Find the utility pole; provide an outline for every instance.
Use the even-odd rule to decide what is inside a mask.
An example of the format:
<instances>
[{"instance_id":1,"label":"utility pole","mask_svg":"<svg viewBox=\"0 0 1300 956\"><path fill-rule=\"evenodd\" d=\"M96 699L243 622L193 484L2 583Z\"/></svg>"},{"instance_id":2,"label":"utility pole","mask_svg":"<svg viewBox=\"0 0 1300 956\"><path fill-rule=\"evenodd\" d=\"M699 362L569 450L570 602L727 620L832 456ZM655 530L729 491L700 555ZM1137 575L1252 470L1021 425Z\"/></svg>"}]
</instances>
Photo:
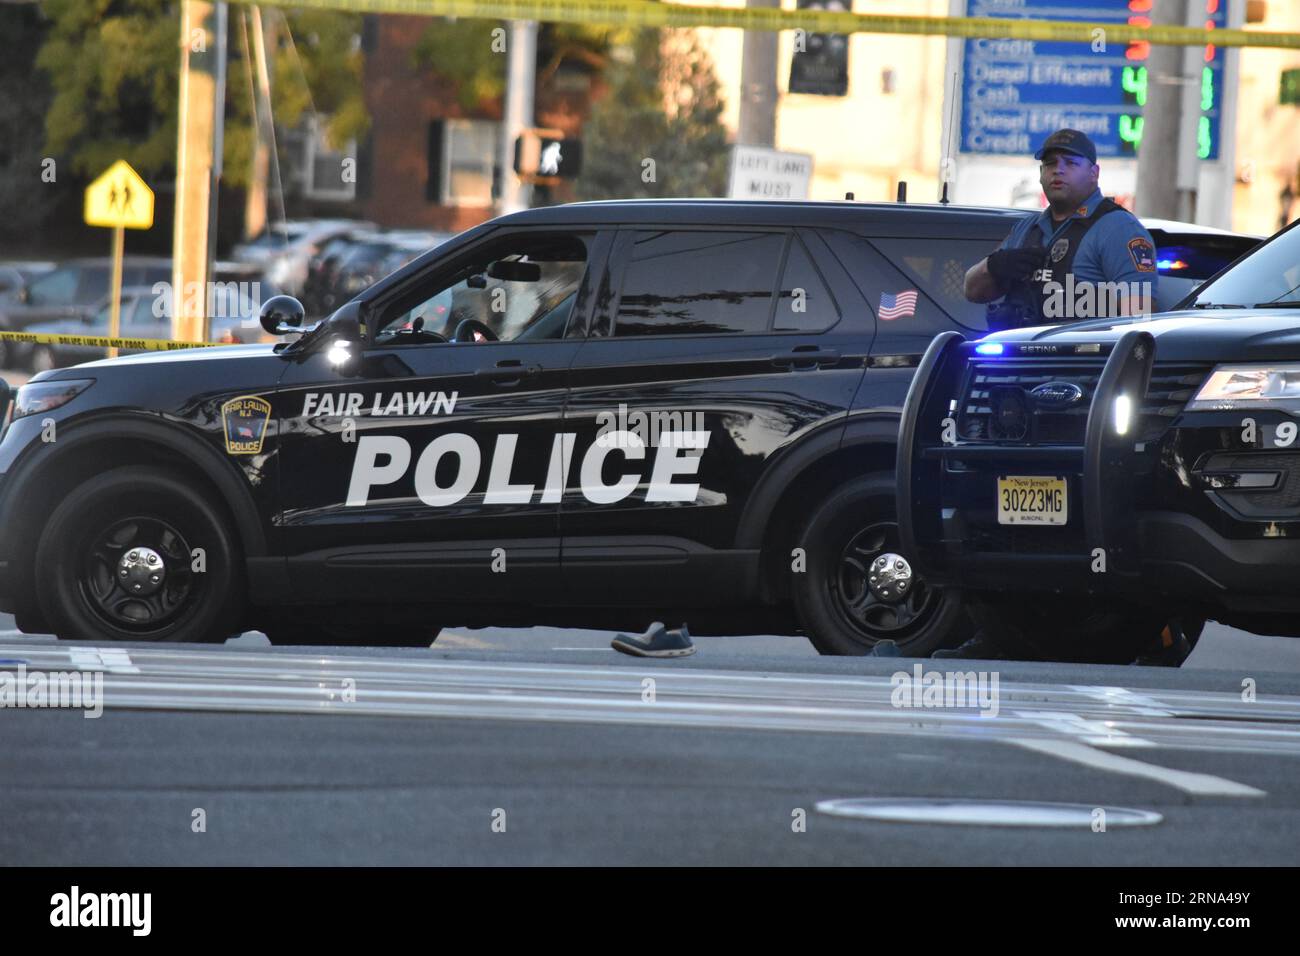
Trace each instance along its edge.
<instances>
[{"instance_id":1,"label":"utility pole","mask_svg":"<svg viewBox=\"0 0 1300 956\"><path fill-rule=\"evenodd\" d=\"M744 33L737 142L742 145L775 147L777 92L776 74L777 68L778 35L775 31L747 30ZM747 0L748 8L780 8L780 0Z\"/></svg>"},{"instance_id":2,"label":"utility pole","mask_svg":"<svg viewBox=\"0 0 1300 956\"><path fill-rule=\"evenodd\" d=\"M1196 168L1195 132L1192 134L1190 158L1184 157L1182 132L1184 99L1184 47L1152 44L1147 62L1146 102L1143 111L1142 133L1138 151L1138 170L1136 186L1136 212L1139 216L1174 219L1179 218L1180 169L1187 163ZM1187 0L1155 0L1151 14L1152 26L1187 24Z\"/></svg>"},{"instance_id":3,"label":"utility pole","mask_svg":"<svg viewBox=\"0 0 1300 956\"><path fill-rule=\"evenodd\" d=\"M529 185L521 182L513 169L515 141L524 129L534 127L534 102L536 69L537 21L509 21L507 48L507 80L502 119L500 153L500 187L499 210L502 215L528 208L531 190Z\"/></svg>"},{"instance_id":4,"label":"utility pole","mask_svg":"<svg viewBox=\"0 0 1300 956\"><path fill-rule=\"evenodd\" d=\"M214 252L217 188L221 173L222 137L225 90L227 3L204 0L183 0L181 14L177 171L173 249L172 295L172 338L184 341L206 340L209 266Z\"/></svg>"},{"instance_id":5,"label":"utility pole","mask_svg":"<svg viewBox=\"0 0 1300 956\"><path fill-rule=\"evenodd\" d=\"M276 42L274 20L264 29L260 6L253 6L244 12L250 22L249 54L254 64L254 84L251 92L254 99L256 123L252 168L246 200L244 234L249 240L260 234L266 226L268 215L268 184L270 165L270 155L274 139L270 89L270 72L268 66L268 48L273 50Z\"/></svg>"}]
</instances>

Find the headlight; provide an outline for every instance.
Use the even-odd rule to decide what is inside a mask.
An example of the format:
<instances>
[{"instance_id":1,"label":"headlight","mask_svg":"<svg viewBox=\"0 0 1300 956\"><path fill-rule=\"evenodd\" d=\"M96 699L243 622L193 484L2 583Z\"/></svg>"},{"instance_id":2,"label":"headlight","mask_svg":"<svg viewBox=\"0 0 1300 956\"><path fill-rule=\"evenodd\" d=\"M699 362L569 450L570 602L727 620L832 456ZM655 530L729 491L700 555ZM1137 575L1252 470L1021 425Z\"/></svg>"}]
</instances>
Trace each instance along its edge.
<instances>
[{"instance_id":1,"label":"headlight","mask_svg":"<svg viewBox=\"0 0 1300 956\"><path fill-rule=\"evenodd\" d=\"M59 380L37 382L25 384L19 388L14 402L12 419L16 420L22 417L50 411L63 406L93 384L93 380Z\"/></svg>"},{"instance_id":2,"label":"headlight","mask_svg":"<svg viewBox=\"0 0 1300 956\"><path fill-rule=\"evenodd\" d=\"M1216 368L1187 407L1189 411L1212 409L1232 409L1252 406L1300 411L1300 365L1250 366L1225 365Z\"/></svg>"}]
</instances>

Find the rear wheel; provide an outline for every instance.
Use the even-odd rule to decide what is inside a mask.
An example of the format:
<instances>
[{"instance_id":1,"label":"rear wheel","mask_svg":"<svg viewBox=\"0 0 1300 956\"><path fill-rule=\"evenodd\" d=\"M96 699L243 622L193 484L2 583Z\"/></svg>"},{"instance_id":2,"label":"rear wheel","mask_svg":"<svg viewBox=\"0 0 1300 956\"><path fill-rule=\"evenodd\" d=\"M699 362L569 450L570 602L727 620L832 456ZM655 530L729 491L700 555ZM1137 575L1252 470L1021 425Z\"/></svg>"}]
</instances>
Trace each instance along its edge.
<instances>
[{"instance_id":1,"label":"rear wheel","mask_svg":"<svg viewBox=\"0 0 1300 956\"><path fill-rule=\"evenodd\" d=\"M1050 594L1010 596L968 592L967 602L972 618L989 640L1004 647L1008 652L1031 659L1070 662L1128 664L1143 653L1159 647L1161 630L1171 618L1170 614L1103 597L1066 597Z\"/></svg>"},{"instance_id":2,"label":"rear wheel","mask_svg":"<svg viewBox=\"0 0 1300 956\"><path fill-rule=\"evenodd\" d=\"M129 466L110 470L73 489L50 517L38 544L35 562L36 588L41 617L60 638L83 640L190 641L222 641L237 629L244 598L243 576L237 544L221 510L188 477L151 467Z\"/></svg>"},{"instance_id":3,"label":"rear wheel","mask_svg":"<svg viewBox=\"0 0 1300 956\"><path fill-rule=\"evenodd\" d=\"M902 553L896 518L894 476L880 473L837 487L809 516L794 545L805 549L806 571L793 574L793 593L799 618L810 641L824 655L867 655L882 639L895 642L904 656L927 656L938 648L966 639L971 630L959 592L930 586L912 567L910 556Z\"/></svg>"}]
</instances>

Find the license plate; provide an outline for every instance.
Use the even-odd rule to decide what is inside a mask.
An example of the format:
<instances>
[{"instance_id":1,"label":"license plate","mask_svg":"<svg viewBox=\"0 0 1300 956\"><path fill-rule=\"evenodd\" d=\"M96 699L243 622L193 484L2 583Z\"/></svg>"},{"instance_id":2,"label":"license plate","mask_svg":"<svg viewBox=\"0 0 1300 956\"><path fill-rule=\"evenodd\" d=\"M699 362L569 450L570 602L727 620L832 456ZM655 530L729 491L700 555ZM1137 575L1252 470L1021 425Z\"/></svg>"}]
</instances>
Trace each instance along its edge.
<instances>
[{"instance_id":1,"label":"license plate","mask_svg":"<svg viewBox=\"0 0 1300 956\"><path fill-rule=\"evenodd\" d=\"M997 495L998 523L1010 525L1065 525L1067 521L1067 483L1064 477L1032 476L1002 476L997 479Z\"/></svg>"}]
</instances>

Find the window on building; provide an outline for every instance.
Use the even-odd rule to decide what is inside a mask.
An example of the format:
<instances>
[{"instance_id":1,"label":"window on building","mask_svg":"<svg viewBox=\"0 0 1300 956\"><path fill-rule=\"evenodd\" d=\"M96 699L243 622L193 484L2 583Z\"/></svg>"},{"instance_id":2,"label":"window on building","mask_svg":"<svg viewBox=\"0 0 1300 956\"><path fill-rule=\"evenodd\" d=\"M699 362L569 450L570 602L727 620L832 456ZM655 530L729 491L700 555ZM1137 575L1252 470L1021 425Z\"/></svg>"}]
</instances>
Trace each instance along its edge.
<instances>
[{"instance_id":1,"label":"window on building","mask_svg":"<svg viewBox=\"0 0 1300 956\"><path fill-rule=\"evenodd\" d=\"M500 125L497 121L470 119L448 119L436 123L429 136L430 161L437 160L437 190L430 190L442 205L474 207L491 207L497 192Z\"/></svg>"}]
</instances>

